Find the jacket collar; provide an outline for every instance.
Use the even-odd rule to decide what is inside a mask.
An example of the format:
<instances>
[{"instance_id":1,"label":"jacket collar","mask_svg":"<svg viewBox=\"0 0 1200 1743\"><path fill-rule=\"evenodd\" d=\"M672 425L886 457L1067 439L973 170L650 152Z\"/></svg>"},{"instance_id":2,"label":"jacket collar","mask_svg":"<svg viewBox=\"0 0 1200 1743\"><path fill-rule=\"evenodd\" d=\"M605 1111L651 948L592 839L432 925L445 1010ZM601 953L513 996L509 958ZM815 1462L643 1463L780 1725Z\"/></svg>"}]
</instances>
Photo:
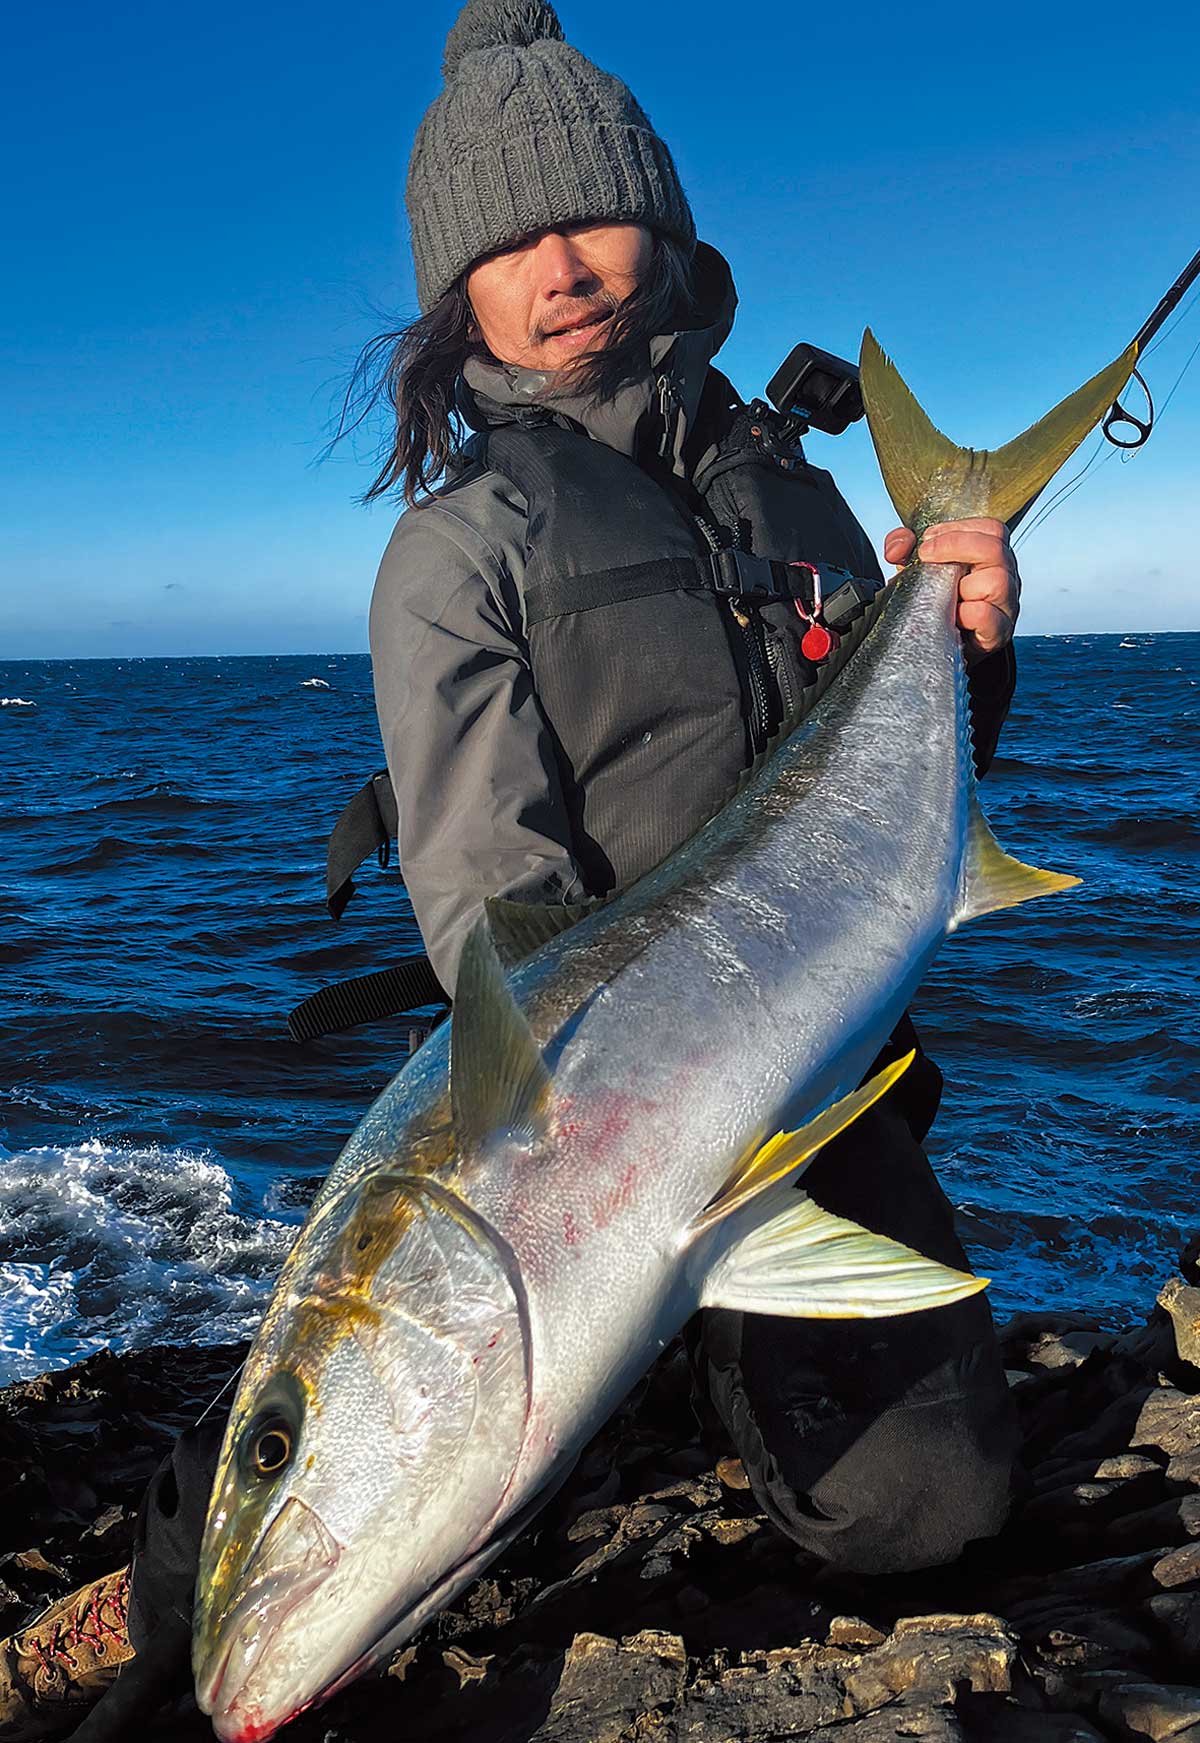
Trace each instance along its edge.
<instances>
[{"instance_id":1,"label":"jacket collar","mask_svg":"<svg viewBox=\"0 0 1200 1743\"><path fill-rule=\"evenodd\" d=\"M649 343L646 376L627 385L613 401L600 404L556 388L558 375L471 357L464 366L458 405L469 425L478 432L517 420L524 409L546 409L587 435L631 457L649 441L682 472L681 448L695 416L710 363L730 333L738 300L728 264L716 250L700 242L695 255L696 303L691 326L656 337Z\"/></svg>"}]
</instances>

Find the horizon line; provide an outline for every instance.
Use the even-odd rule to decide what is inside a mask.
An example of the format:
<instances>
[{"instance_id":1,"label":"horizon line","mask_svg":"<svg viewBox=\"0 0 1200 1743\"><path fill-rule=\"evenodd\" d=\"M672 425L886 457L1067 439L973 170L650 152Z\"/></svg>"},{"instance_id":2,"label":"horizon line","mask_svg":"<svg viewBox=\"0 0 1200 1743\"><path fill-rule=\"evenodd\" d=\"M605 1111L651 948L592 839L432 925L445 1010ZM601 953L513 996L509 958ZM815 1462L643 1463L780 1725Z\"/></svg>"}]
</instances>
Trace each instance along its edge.
<instances>
[{"instance_id":1,"label":"horizon line","mask_svg":"<svg viewBox=\"0 0 1200 1743\"><path fill-rule=\"evenodd\" d=\"M116 661L152 661L156 662L267 659L372 658L368 649L319 648L299 651L222 652L212 653L33 655L0 658L0 668L36 664L110 663ZM1050 632L1016 631L1012 640L1028 641L1086 639L1115 639L1119 637L1150 638L1172 636L1190 636L1200 634L1200 629L1162 629L1128 628L1116 631L1085 630Z\"/></svg>"}]
</instances>

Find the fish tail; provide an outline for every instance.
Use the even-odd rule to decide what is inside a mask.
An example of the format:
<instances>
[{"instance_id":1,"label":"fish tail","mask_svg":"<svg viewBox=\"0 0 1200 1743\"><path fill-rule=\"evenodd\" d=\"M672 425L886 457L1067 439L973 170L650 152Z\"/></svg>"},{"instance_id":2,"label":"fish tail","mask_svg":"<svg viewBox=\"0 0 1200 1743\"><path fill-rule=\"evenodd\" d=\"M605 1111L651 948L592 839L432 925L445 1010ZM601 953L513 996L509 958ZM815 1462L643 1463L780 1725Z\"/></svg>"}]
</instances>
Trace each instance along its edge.
<instances>
[{"instance_id":1,"label":"fish tail","mask_svg":"<svg viewBox=\"0 0 1200 1743\"><path fill-rule=\"evenodd\" d=\"M1136 343L1022 434L995 451L959 448L934 426L868 328L864 335L860 363L862 388L870 431L886 487L903 524L918 531L938 521L974 514L1009 521L1035 497L1115 401L1132 372L1137 356Z\"/></svg>"}]
</instances>

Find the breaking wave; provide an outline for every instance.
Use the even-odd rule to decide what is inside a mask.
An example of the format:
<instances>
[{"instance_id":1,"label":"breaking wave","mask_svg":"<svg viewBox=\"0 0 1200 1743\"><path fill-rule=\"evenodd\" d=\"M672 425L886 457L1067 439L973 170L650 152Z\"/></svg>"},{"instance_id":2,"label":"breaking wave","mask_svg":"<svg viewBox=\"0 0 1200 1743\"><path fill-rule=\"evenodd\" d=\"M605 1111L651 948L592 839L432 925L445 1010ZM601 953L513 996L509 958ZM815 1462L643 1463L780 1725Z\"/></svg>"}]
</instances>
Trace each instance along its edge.
<instances>
[{"instance_id":1,"label":"breaking wave","mask_svg":"<svg viewBox=\"0 0 1200 1743\"><path fill-rule=\"evenodd\" d=\"M44 1146L12 1154L0 1148L0 1383L67 1363L101 1347L131 1348L163 1343L233 1341L252 1331L294 1236L297 1213L287 1222L235 1208L233 1180L210 1154L155 1146L121 1148L93 1139L67 1146Z\"/></svg>"}]
</instances>

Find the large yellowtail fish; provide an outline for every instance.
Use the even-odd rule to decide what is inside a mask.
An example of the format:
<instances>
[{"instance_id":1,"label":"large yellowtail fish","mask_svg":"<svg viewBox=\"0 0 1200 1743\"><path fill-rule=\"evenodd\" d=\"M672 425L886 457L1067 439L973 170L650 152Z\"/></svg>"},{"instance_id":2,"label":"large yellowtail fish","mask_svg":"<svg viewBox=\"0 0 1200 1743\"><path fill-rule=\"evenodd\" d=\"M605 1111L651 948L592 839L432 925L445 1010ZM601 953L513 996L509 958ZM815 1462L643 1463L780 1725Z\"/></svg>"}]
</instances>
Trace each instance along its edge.
<instances>
[{"instance_id":1,"label":"large yellowtail fish","mask_svg":"<svg viewBox=\"0 0 1200 1743\"><path fill-rule=\"evenodd\" d=\"M889 1088L904 1062L856 1089L949 933L966 920L1076 882L1012 860L993 839L976 801L965 679L955 612L959 570L913 563L896 581L874 626L807 720L754 769L736 797L682 849L622 897L550 937L565 915L494 903L465 948L452 1021L427 1042L371 1108L327 1178L281 1275L241 1379L223 1449L202 1551L193 1649L198 1698L225 1743L259 1741L393 1651L512 1541L653 1358L699 1306L811 1316L889 1315L952 1301L983 1285L823 1211L795 1185L809 1157ZM883 474L902 519L913 529L968 514L1009 518L1046 482L1116 397L1134 362L1129 352L1017 440L994 453L957 449L933 428L868 333L862 355L862 384Z\"/></svg>"}]
</instances>

